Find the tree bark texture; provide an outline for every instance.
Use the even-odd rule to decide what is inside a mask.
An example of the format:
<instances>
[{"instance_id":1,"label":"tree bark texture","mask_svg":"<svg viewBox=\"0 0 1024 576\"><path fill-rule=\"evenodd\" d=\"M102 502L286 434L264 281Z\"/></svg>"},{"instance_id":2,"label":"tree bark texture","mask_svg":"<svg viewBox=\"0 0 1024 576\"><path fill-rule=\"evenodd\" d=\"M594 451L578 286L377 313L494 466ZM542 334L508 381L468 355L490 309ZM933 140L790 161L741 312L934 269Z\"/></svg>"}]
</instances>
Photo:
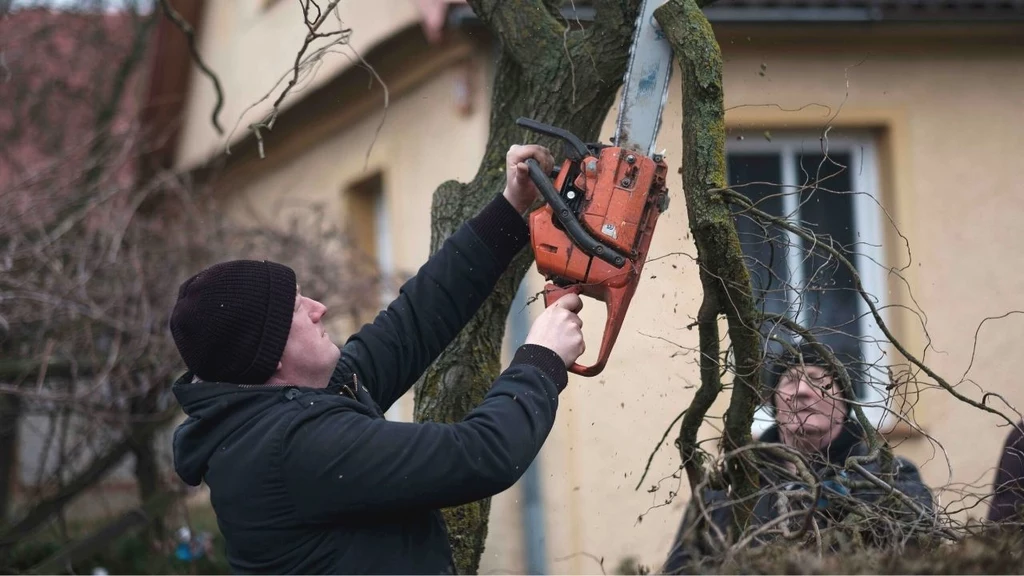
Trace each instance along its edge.
<instances>
[{"instance_id":1,"label":"tree bark texture","mask_svg":"<svg viewBox=\"0 0 1024 576\"><path fill-rule=\"evenodd\" d=\"M471 182L444 181L434 193L431 214L432 227L431 252L437 251L447 237L503 190L505 179L505 155L511 144L536 142L549 147L558 160L562 143L515 126L520 115L567 129L586 141L595 141L622 82L639 0L605 0L596 2L597 20L587 30L564 31L568 24L559 18L552 2L525 1L470 0L472 8L501 43L493 89L489 136L478 172ZM415 394L415 417L417 421L458 422L481 401L500 370L502 340L510 304L534 255L524 248L471 322L417 383ZM458 572L476 574L486 537L490 500L444 510Z\"/></svg>"},{"instance_id":2,"label":"tree bark texture","mask_svg":"<svg viewBox=\"0 0 1024 576\"><path fill-rule=\"evenodd\" d=\"M729 207L720 194L725 187L725 134L721 52L711 26L695 0L671 0L657 10L656 16L672 45L682 73L683 91L683 181L689 224L696 246L700 277L705 297L698 326L700 331L702 387L695 401L705 413L721 387L717 370L718 354L717 324L711 321L708 306L717 306L717 314L725 314L734 360L734 383L725 421L722 448L725 454L751 442L751 428L755 411L760 401L759 372L762 361L754 302L749 272L744 262L737 231ZM735 526L742 531L748 525L753 499L748 498L758 490L758 477L755 465L745 451L726 461L726 477L738 503L734 508ZM695 451L696 432L703 415L698 409L684 421L680 449L685 462Z\"/></svg>"}]
</instances>

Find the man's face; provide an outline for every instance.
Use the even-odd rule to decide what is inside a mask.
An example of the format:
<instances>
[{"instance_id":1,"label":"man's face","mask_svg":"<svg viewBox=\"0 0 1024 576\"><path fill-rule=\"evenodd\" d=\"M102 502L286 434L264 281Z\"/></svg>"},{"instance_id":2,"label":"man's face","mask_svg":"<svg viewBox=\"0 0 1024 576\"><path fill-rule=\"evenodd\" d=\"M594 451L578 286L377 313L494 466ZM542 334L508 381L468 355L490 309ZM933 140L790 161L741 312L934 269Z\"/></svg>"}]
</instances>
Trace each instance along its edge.
<instances>
[{"instance_id":1,"label":"man's face","mask_svg":"<svg viewBox=\"0 0 1024 576\"><path fill-rule=\"evenodd\" d=\"M326 328L321 321L328 309L320 302L304 296L297 290L292 322L288 338L281 359L281 372L294 380L293 384L304 386L316 386L320 384L317 380L321 378L325 373L329 376L340 356L340 351L327 334Z\"/></svg>"},{"instance_id":2,"label":"man's face","mask_svg":"<svg viewBox=\"0 0 1024 576\"><path fill-rule=\"evenodd\" d=\"M834 430L843 423L846 412L846 404L842 398L839 385L824 367L807 365L790 367L780 378L775 395L776 420L791 438L803 437L809 440L830 438Z\"/></svg>"}]
</instances>

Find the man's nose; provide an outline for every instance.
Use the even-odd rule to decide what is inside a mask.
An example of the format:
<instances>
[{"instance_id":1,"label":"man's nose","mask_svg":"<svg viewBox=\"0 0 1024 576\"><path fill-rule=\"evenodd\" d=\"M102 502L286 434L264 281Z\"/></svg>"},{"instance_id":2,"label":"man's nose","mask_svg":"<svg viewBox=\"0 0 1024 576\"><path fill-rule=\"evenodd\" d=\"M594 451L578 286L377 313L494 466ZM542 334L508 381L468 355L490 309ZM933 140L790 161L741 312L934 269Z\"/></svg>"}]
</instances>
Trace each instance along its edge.
<instances>
[{"instance_id":1,"label":"man's nose","mask_svg":"<svg viewBox=\"0 0 1024 576\"><path fill-rule=\"evenodd\" d=\"M318 321L326 314L327 310L326 306L319 302L315 300L311 300L311 317L314 322Z\"/></svg>"}]
</instances>

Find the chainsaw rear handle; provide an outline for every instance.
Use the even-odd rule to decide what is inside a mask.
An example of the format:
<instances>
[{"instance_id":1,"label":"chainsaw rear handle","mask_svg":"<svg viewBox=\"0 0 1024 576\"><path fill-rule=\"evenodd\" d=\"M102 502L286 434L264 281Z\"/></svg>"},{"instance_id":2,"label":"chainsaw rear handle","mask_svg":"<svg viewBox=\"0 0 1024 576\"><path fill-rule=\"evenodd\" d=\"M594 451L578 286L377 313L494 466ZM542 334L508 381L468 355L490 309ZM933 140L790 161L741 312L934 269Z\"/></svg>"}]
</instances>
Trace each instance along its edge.
<instances>
[{"instance_id":1,"label":"chainsaw rear handle","mask_svg":"<svg viewBox=\"0 0 1024 576\"><path fill-rule=\"evenodd\" d=\"M582 140L567 130L546 124L524 117L519 117L515 123L520 126L539 133L559 138L565 142L569 148L566 155L575 161L581 160L590 153L588 148Z\"/></svg>"},{"instance_id":2,"label":"chainsaw rear handle","mask_svg":"<svg viewBox=\"0 0 1024 576\"><path fill-rule=\"evenodd\" d=\"M585 290L583 285L575 284L564 287L557 286L553 284L547 284L544 290L545 306L549 307L566 294L589 295L605 302L607 309L607 316L604 332L596 361L592 366L585 366L575 362L568 368L569 372L586 377L592 377L601 373L605 367L622 325L624 318L624 312L632 295L630 291L619 290L599 285L597 294L584 294L592 290Z\"/></svg>"},{"instance_id":3,"label":"chainsaw rear handle","mask_svg":"<svg viewBox=\"0 0 1024 576\"><path fill-rule=\"evenodd\" d=\"M530 157L526 162L532 180L538 188L546 201L552 209L554 214L574 243L588 255L599 258L620 269L625 265L627 260L624 255L596 239L587 232L560 195L537 161Z\"/></svg>"}]
</instances>

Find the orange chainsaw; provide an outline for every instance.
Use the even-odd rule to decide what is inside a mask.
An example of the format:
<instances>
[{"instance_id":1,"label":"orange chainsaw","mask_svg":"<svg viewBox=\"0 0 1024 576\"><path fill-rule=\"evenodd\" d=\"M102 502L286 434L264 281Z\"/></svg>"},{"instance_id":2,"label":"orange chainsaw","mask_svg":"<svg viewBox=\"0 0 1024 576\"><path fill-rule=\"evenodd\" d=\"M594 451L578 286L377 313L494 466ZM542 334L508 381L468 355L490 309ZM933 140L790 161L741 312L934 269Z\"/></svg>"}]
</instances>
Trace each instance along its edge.
<instances>
[{"instance_id":1,"label":"orange chainsaw","mask_svg":"<svg viewBox=\"0 0 1024 576\"><path fill-rule=\"evenodd\" d=\"M616 130L611 145L587 144L568 131L523 117L516 120L519 126L560 139L564 144L565 161L554 171L554 182L533 158L527 161L532 181L536 184L547 204L530 214L531 243L538 269L548 282L544 289L545 306L549 306L568 292L605 302L608 316L596 362L590 367L574 363L570 372L591 378L604 370L640 278L658 218L669 206L666 184L667 166L662 155L653 152L671 77L672 51L652 15L661 0L644 0L641 6L623 88Z\"/></svg>"}]
</instances>

